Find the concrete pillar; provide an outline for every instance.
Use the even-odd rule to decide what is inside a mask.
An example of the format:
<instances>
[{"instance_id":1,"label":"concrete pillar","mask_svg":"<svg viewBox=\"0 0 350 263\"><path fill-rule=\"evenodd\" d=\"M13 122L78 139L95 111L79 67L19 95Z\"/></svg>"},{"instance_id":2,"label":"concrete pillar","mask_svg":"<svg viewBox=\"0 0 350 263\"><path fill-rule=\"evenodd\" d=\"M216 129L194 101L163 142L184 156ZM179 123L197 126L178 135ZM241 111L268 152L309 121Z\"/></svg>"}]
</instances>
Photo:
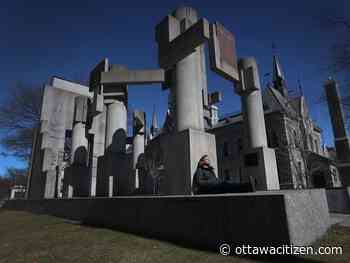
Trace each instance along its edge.
<instances>
[{"instance_id":1,"label":"concrete pillar","mask_svg":"<svg viewBox=\"0 0 350 263\"><path fill-rule=\"evenodd\" d=\"M71 159L71 166L65 170L65 180L67 184L66 190L68 199L74 196L79 197L84 196L88 196L89 192L89 183L90 183L87 164L88 160L88 141L86 137L86 128L84 123L80 122L76 122L72 130L72 136Z\"/></svg>"},{"instance_id":2,"label":"concrete pillar","mask_svg":"<svg viewBox=\"0 0 350 263\"><path fill-rule=\"evenodd\" d=\"M104 105L101 113L100 113L93 117L92 124L90 131L89 131L93 136L91 143L91 154L89 162L90 171L91 185L90 192L90 196L96 196L97 191L97 187L98 175L100 178L104 176L102 175L100 170L98 174L98 166L99 160L102 161L101 157L104 155L105 149L105 141L106 133L105 135L106 125L106 119L107 107Z\"/></svg>"},{"instance_id":3,"label":"concrete pillar","mask_svg":"<svg viewBox=\"0 0 350 263\"><path fill-rule=\"evenodd\" d=\"M15 188L11 188L10 197L10 199L14 199L15 198L15 194L16 192Z\"/></svg>"},{"instance_id":4,"label":"concrete pillar","mask_svg":"<svg viewBox=\"0 0 350 263\"><path fill-rule=\"evenodd\" d=\"M134 178L133 185L136 190L140 187L139 181L139 173L138 164L140 155L144 153L145 149L145 134L146 120L145 113L141 111L136 110L133 114L133 153L132 166L134 174ZM152 123L153 130L157 128L156 118L155 112L154 111L154 113Z\"/></svg>"},{"instance_id":5,"label":"concrete pillar","mask_svg":"<svg viewBox=\"0 0 350 263\"><path fill-rule=\"evenodd\" d=\"M343 162L345 161L350 162L350 145L349 138L346 126L343 109L341 102L341 98L337 82L333 79L329 79L324 84L328 105L333 131L336 149L337 155L338 160Z\"/></svg>"},{"instance_id":6,"label":"concrete pillar","mask_svg":"<svg viewBox=\"0 0 350 263\"><path fill-rule=\"evenodd\" d=\"M267 148L267 140L263 108L262 99L260 88L260 82L257 64L254 58L246 58L240 60L238 64L240 75L240 84L236 86L236 92L241 96L241 100L244 126L246 138L246 146L244 150L243 162L244 180L248 180L250 177L254 180L257 190L279 190L279 182L275 152L274 149Z\"/></svg>"},{"instance_id":7,"label":"concrete pillar","mask_svg":"<svg viewBox=\"0 0 350 263\"><path fill-rule=\"evenodd\" d=\"M136 189L139 188L139 176L137 166L139 156L143 153L144 153L145 147L145 139L144 134L135 134L133 138L133 168L135 172L135 187Z\"/></svg>"},{"instance_id":8,"label":"concrete pillar","mask_svg":"<svg viewBox=\"0 0 350 263\"><path fill-rule=\"evenodd\" d=\"M79 122L74 125L72 133L72 137L71 158L71 163L74 164L86 164L87 160L88 141L85 135L85 124L81 122Z\"/></svg>"},{"instance_id":9,"label":"concrete pillar","mask_svg":"<svg viewBox=\"0 0 350 263\"><path fill-rule=\"evenodd\" d=\"M105 150L103 168L103 177L101 182L103 187L103 195L107 194L109 197L120 194L124 183L123 180L128 177L127 168L128 160L126 154L127 125L127 111L123 102L119 101L115 101L112 103L107 105L106 128Z\"/></svg>"},{"instance_id":10,"label":"concrete pillar","mask_svg":"<svg viewBox=\"0 0 350 263\"><path fill-rule=\"evenodd\" d=\"M115 101L107 106L107 112L106 131L105 150L110 151L116 153L125 153L126 149L126 145L127 123L127 111L124 103L119 101Z\"/></svg>"},{"instance_id":11,"label":"concrete pillar","mask_svg":"<svg viewBox=\"0 0 350 263\"><path fill-rule=\"evenodd\" d=\"M175 84L173 88L175 89L176 105L176 127L177 131L182 131L191 128L199 130L204 130L203 111L202 88L203 83L201 74L206 74L201 70L202 58L200 52L200 48L197 48L194 52L177 63L175 69ZM187 7L181 7L175 11L174 16L181 22L181 33L185 31L189 26L197 22L198 18L197 13L194 9Z\"/></svg>"},{"instance_id":12,"label":"concrete pillar","mask_svg":"<svg viewBox=\"0 0 350 263\"><path fill-rule=\"evenodd\" d=\"M208 106L208 97L207 84L206 65L206 61L205 57L204 48L205 45L200 45L196 50L196 51L198 62L197 61L198 67L198 78L197 82L200 95L200 101L198 101L197 105L198 109L198 113L201 117L199 119L199 127L205 127L204 116L204 112L205 108L204 105Z\"/></svg>"},{"instance_id":13,"label":"concrete pillar","mask_svg":"<svg viewBox=\"0 0 350 263\"><path fill-rule=\"evenodd\" d=\"M241 72L242 80L238 93L240 94L241 98L242 110L246 132L247 138L248 148L252 148L267 147L267 138L265 124L264 115L261 92L260 85L260 80L257 66L256 62L254 58L247 58L239 60L239 68Z\"/></svg>"},{"instance_id":14,"label":"concrete pillar","mask_svg":"<svg viewBox=\"0 0 350 263\"><path fill-rule=\"evenodd\" d=\"M72 198L73 196L74 190L73 189L73 185L72 184L68 184L67 193L67 198Z\"/></svg>"},{"instance_id":15,"label":"concrete pillar","mask_svg":"<svg viewBox=\"0 0 350 263\"><path fill-rule=\"evenodd\" d=\"M324 84L332 125L337 156L337 168L338 168L343 186L350 186L350 139L348 135L343 109L341 102L341 98L337 82L333 79L329 79Z\"/></svg>"}]
</instances>

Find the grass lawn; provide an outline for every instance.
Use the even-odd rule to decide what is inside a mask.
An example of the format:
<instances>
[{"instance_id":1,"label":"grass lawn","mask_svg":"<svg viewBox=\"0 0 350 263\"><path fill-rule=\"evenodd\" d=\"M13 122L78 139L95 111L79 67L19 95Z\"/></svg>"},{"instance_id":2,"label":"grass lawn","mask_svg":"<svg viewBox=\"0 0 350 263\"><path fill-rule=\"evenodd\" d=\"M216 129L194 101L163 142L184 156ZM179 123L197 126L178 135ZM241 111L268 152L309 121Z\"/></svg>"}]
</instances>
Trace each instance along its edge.
<instances>
[{"instance_id":1,"label":"grass lawn","mask_svg":"<svg viewBox=\"0 0 350 263\"><path fill-rule=\"evenodd\" d=\"M326 237L317 244L317 246L343 246L343 255L329 256L318 256L278 258L254 258L230 256L228 257L222 256L217 253L185 248L166 242L150 239L106 229L85 226L68 222L62 219L43 215L34 215L29 213L0 209L0 262L31 262L82 262L86 263L93 262L119 262L123 263L136 262L177 262L181 263L190 262L260 262L274 261L281 262L350 262L350 228L336 226L331 229Z\"/></svg>"}]
</instances>

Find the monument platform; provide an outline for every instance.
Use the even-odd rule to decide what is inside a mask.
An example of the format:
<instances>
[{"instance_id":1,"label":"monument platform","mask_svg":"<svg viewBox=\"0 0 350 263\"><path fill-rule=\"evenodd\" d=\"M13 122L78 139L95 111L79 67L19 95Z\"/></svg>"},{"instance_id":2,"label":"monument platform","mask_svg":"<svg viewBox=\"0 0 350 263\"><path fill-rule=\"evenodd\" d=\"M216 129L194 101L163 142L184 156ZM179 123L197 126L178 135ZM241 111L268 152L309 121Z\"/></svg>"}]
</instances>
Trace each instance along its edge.
<instances>
[{"instance_id":1,"label":"monument platform","mask_svg":"<svg viewBox=\"0 0 350 263\"><path fill-rule=\"evenodd\" d=\"M45 214L81 221L82 223L106 227L118 230L170 241L186 245L217 250L219 245L223 243L234 245L274 246L291 244L296 245L309 245L326 233L330 225L330 220L326 196L324 189L314 189L312 190L298 190L274 191L238 194L205 195L191 196L131 196L127 197L99 198L48 199L40 200L11 200L6 202L2 208L14 210L26 210L34 213Z\"/></svg>"}]
</instances>

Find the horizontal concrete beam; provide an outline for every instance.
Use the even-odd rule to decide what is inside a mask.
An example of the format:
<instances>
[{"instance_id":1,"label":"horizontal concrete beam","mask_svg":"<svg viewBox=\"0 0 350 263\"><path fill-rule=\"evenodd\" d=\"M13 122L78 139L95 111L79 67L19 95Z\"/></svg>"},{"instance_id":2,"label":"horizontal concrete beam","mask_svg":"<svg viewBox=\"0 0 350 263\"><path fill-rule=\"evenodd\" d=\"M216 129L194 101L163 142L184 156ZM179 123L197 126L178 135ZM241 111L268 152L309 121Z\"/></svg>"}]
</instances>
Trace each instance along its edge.
<instances>
[{"instance_id":1,"label":"horizontal concrete beam","mask_svg":"<svg viewBox=\"0 0 350 263\"><path fill-rule=\"evenodd\" d=\"M91 92L89 92L89 87L73 82L56 77L53 77L51 81L51 86L73 93L74 93L77 95L84 96L89 98L93 98L93 93Z\"/></svg>"},{"instance_id":2,"label":"horizontal concrete beam","mask_svg":"<svg viewBox=\"0 0 350 263\"><path fill-rule=\"evenodd\" d=\"M101 84L143 84L160 83L164 82L165 77L164 76L164 70L162 69L157 69L155 70L124 70L116 71L102 72L101 75Z\"/></svg>"},{"instance_id":3,"label":"horizontal concrete beam","mask_svg":"<svg viewBox=\"0 0 350 263\"><path fill-rule=\"evenodd\" d=\"M174 65L181 60L192 53L194 49L202 44L207 41L210 37L209 22L203 18L200 20L183 33L177 37L167 45L167 43L160 43L159 51L160 49L159 59L159 63L160 67L166 69Z\"/></svg>"}]
</instances>

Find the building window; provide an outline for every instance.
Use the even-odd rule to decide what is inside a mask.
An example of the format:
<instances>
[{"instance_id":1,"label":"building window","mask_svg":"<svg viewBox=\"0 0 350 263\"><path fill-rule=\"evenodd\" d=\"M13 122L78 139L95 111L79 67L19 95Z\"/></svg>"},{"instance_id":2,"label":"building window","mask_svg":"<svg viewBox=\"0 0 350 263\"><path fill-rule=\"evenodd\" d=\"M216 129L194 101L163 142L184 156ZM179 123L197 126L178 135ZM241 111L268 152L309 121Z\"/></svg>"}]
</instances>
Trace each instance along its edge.
<instances>
[{"instance_id":1,"label":"building window","mask_svg":"<svg viewBox=\"0 0 350 263\"><path fill-rule=\"evenodd\" d=\"M224 142L223 147L223 155L224 157L228 157L229 155L229 143L228 142Z\"/></svg>"}]
</instances>

